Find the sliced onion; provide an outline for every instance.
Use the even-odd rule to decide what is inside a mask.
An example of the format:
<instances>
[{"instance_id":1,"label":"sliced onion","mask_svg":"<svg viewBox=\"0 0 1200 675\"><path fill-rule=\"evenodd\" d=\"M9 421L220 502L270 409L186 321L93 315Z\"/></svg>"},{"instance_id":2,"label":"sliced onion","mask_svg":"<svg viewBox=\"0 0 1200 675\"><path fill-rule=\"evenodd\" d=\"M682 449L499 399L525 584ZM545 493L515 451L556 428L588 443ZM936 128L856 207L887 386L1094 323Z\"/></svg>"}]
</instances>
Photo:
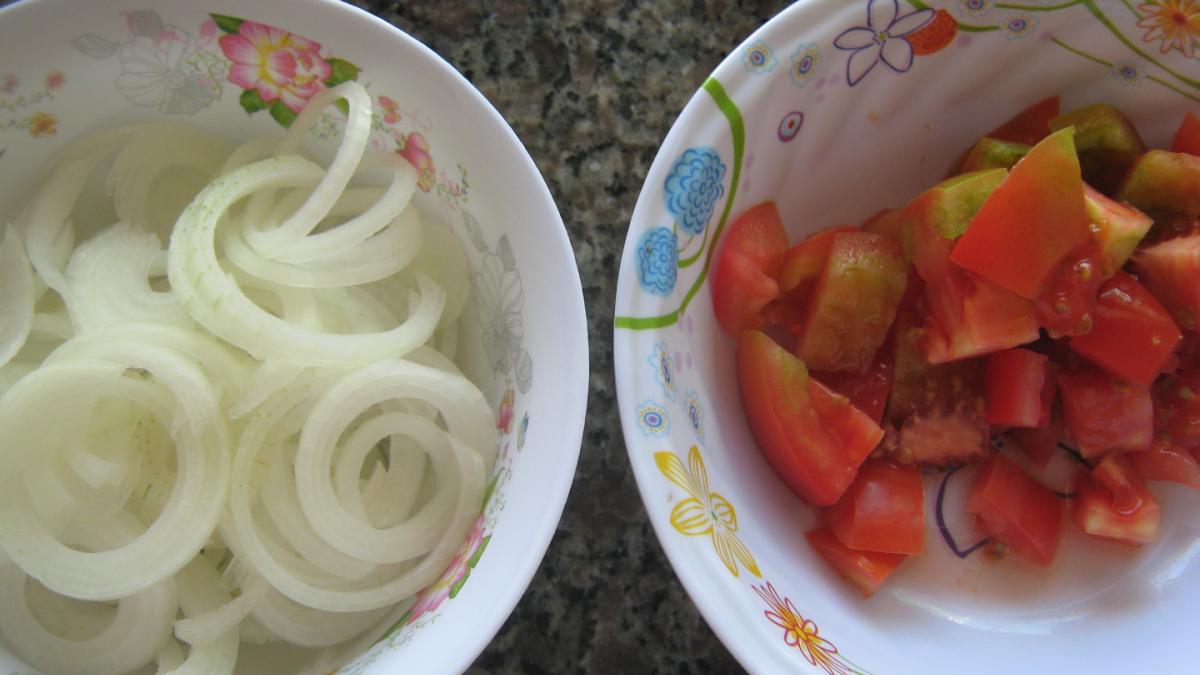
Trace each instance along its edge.
<instances>
[{"instance_id":1,"label":"sliced onion","mask_svg":"<svg viewBox=\"0 0 1200 675\"><path fill-rule=\"evenodd\" d=\"M234 602L222 587L221 577L208 561L201 556L197 556L178 573L179 603L188 618L176 623L176 634L183 623L185 631L200 628L214 629L214 625L225 624L225 630L218 635L200 635L196 642L192 642L186 660L177 668L168 672L178 675L229 675L233 672L239 649L240 640L236 621L222 612ZM188 625L184 622L193 618L201 623ZM240 613L242 608L238 607L232 613Z\"/></svg>"},{"instance_id":2,"label":"sliced onion","mask_svg":"<svg viewBox=\"0 0 1200 675\"><path fill-rule=\"evenodd\" d=\"M0 368L9 362L23 346L32 328L35 302L33 272L16 229L10 226L6 230L4 238L0 245Z\"/></svg>"}]
</instances>

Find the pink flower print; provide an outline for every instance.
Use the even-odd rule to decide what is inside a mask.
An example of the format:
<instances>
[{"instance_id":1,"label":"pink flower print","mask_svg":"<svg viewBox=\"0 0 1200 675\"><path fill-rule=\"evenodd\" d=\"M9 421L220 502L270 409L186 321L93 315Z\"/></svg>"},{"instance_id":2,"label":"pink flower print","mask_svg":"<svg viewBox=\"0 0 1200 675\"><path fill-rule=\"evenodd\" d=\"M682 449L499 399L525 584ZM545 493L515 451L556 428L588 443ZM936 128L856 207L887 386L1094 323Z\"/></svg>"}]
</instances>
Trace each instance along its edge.
<instances>
[{"instance_id":1,"label":"pink flower print","mask_svg":"<svg viewBox=\"0 0 1200 675\"><path fill-rule=\"evenodd\" d=\"M418 171L418 187L425 192L430 192L436 181L436 171L432 157L429 153L429 145L421 134L415 132L407 135L402 140L398 139L399 148L397 152L407 160Z\"/></svg>"},{"instance_id":2,"label":"pink flower print","mask_svg":"<svg viewBox=\"0 0 1200 675\"><path fill-rule=\"evenodd\" d=\"M512 429L514 413L513 409L515 398L515 394L512 388L508 388L502 398L498 413L496 426L498 430L502 430L505 434L510 433Z\"/></svg>"},{"instance_id":3,"label":"pink flower print","mask_svg":"<svg viewBox=\"0 0 1200 675\"><path fill-rule=\"evenodd\" d=\"M65 84L66 78L65 74L59 70L51 70L45 77L45 87L50 91L55 91L59 89Z\"/></svg>"},{"instance_id":4,"label":"pink flower print","mask_svg":"<svg viewBox=\"0 0 1200 675\"><path fill-rule=\"evenodd\" d=\"M205 47L215 39L219 30L214 20L210 18L201 24L198 34L198 46Z\"/></svg>"},{"instance_id":5,"label":"pink flower print","mask_svg":"<svg viewBox=\"0 0 1200 675\"><path fill-rule=\"evenodd\" d=\"M385 125L394 125L400 121L401 117L398 105L396 101L386 96L380 95L378 99L380 106L383 110L383 121Z\"/></svg>"},{"instance_id":6,"label":"pink flower print","mask_svg":"<svg viewBox=\"0 0 1200 675\"><path fill-rule=\"evenodd\" d=\"M418 594L418 598L411 611L406 623L412 623L425 614L434 611L449 598L452 588L470 574L470 562L484 540L484 517L482 513L473 527L463 548L452 559L440 578Z\"/></svg>"},{"instance_id":7,"label":"pink flower print","mask_svg":"<svg viewBox=\"0 0 1200 675\"><path fill-rule=\"evenodd\" d=\"M20 81L18 77L12 74L5 74L0 80L0 91L6 94L11 94L20 86Z\"/></svg>"},{"instance_id":8,"label":"pink flower print","mask_svg":"<svg viewBox=\"0 0 1200 675\"><path fill-rule=\"evenodd\" d=\"M320 55L320 44L277 28L252 21L244 21L236 34L223 35L218 41L225 56L234 62L230 69L229 80L243 89L254 89L265 103L280 100L295 112L299 112L310 98L325 87L324 81L331 76L332 68Z\"/></svg>"}]
</instances>

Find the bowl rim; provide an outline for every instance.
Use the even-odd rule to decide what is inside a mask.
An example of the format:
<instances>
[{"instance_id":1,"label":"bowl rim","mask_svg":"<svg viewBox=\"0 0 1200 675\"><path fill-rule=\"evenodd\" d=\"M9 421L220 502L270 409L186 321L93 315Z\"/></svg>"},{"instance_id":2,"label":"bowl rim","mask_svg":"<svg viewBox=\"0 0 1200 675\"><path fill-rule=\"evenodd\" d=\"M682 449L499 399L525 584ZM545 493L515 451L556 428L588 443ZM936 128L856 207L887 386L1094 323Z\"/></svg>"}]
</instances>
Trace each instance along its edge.
<instances>
[{"instance_id":1,"label":"bowl rim","mask_svg":"<svg viewBox=\"0 0 1200 675\"><path fill-rule=\"evenodd\" d=\"M562 429L556 447L557 469L537 497L539 504L532 519L523 522L524 541L521 558L508 564L509 585L490 590L487 603L474 615L481 625L470 632L479 639L445 652L447 672L464 672L492 641L525 594L544 558L559 524L573 483L582 443L590 384L590 357L587 315L581 280L571 241L560 211L545 178L523 142L492 102L460 71L430 47L397 26L353 4L339 0L288 0L288 10L298 12L331 13L359 29L363 40L379 40L382 50L409 51L425 67L439 73L443 80L494 122L505 140L520 151L508 155L507 161L515 161L535 179L530 199L536 210L546 214L548 232L541 242L545 248L539 257L555 260L574 271L564 275L557 293L563 304L555 310L562 318L556 330L563 332L557 342L564 343L557 366L567 384L557 395L556 416ZM0 8L0 23L43 4L50 5L57 0L17 0Z\"/></svg>"}]
</instances>

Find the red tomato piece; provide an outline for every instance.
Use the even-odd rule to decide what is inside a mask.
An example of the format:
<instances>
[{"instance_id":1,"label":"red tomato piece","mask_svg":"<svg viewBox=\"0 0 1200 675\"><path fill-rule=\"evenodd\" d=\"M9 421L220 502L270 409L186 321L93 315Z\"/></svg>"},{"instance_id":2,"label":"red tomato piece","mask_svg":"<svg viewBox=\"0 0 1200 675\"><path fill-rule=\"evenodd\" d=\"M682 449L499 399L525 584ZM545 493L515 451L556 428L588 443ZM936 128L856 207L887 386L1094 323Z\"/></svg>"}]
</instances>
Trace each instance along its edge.
<instances>
[{"instance_id":1,"label":"red tomato piece","mask_svg":"<svg viewBox=\"0 0 1200 675\"><path fill-rule=\"evenodd\" d=\"M861 467L855 480L840 500L825 512L826 521L830 530L846 546L855 550L901 554L920 554L923 550L925 526L924 517L924 482L920 471L914 467L901 467L884 462L867 462Z\"/></svg>"},{"instance_id":2,"label":"red tomato piece","mask_svg":"<svg viewBox=\"0 0 1200 675\"><path fill-rule=\"evenodd\" d=\"M841 543L828 528L823 527L806 532L805 536L811 547L823 559L841 576L855 585L865 598L874 594L905 559L905 555L854 550Z\"/></svg>"},{"instance_id":3,"label":"red tomato piece","mask_svg":"<svg viewBox=\"0 0 1200 675\"><path fill-rule=\"evenodd\" d=\"M993 354L987 358L984 373L984 379L987 396L987 417L989 424L1013 427L1035 428L1049 423L1049 419L1043 399L1048 382L1048 357L1025 349L1017 348ZM1050 390L1051 402L1053 395L1053 384Z\"/></svg>"},{"instance_id":4,"label":"red tomato piece","mask_svg":"<svg viewBox=\"0 0 1200 675\"><path fill-rule=\"evenodd\" d=\"M1200 156L1200 116L1188 111L1174 137L1170 150L1174 152L1180 152Z\"/></svg>"},{"instance_id":5,"label":"red tomato piece","mask_svg":"<svg viewBox=\"0 0 1200 675\"><path fill-rule=\"evenodd\" d=\"M1050 132L1049 122L1060 115L1060 98L1056 95L1037 102L985 136L992 138L1028 145L1034 145L1046 137Z\"/></svg>"},{"instance_id":6,"label":"red tomato piece","mask_svg":"<svg viewBox=\"0 0 1200 675\"><path fill-rule=\"evenodd\" d=\"M1161 507L1126 459L1116 455L1106 457L1094 468L1089 476L1083 478L1076 486L1072 514L1074 522L1085 533L1129 544L1140 545L1158 540L1161 521Z\"/></svg>"},{"instance_id":7,"label":"red tomato piece","mask_svg":"<svg viewBox=\"0 0 1200 675\"><path fill-rule=\"evenodd\" d=\"M966 511L977 515L979 524L986 535L1004 543L1017 555L1037 565L1048 566L1053 562L1060 541L1063 509L1060 499L1053 492L1030 477L1017 464L997 453L980 471L971 487L966 506Z\"/></svg>"},{"instance_id":8,"label":"red tomato piece","mask_svg":"<svg viewBox=\"0 0 1200 675\"><path fill-rule=\"evenodd\" d=\"M1117 272L1114 277L1101 286L1096 305L1094 325L1090 333L1071 338L1070 347L1076 352L1122 378L1141 385L1149 385L1162 370L1170 358L1182 336L1171 316L1152 294L1135 279L1124 272Z\"/></svg>"},{"instance_id":9,"label":"red tomato piece","mask_svg":"<svg viewBox=\"0 0 1200 675\"><path fill-rule=\"evenodd\" d=\"M764 202L746 211L733 222L722 239L722 246L716 262L710 286L716 320L726 334L736 338L744 329L761 327L760 311L780 294L777 278L787 250L787 235L774 202Z\"/></svg>"},{"instance_id":10,"label":"red tomato piece","mask_svg":"<svg viewBox=\"0 0 1200 675\"><path fill-rule=\"evenodd\" d=\"M1124 455L1140 476L1147 480L1163 481L1179 483L1200 490L1200 464L1188 451L1169 443L1156 442L1150 451L1128 453Z\"/></svg>"},{"instance_id":11,"label":"red tomato piece","mask_svg":"<svg viewBox=\"0 0 1200 675\"><path fill-rule=\"evenodd\" d=\"M1092 241L1088 217L1084 207L1083 182L1073 140L1073 131L1069 128L1054 133L1036 145L1013 169L985 202L955 246L950 258L955 263L1027 299L1037 299L1064 258Z\"/></svg>"},{"instance_id":12,"label":"red tomato piece","mask_svg":"<svg viewBox=\"0 0 1200 675\"><path fill-rule=\"evenodd\" d=\"M1056 430L1048 428L1026 429L1017 428L1010 431L1008 435L1013 444L1040 469L1045 469L1058 450L1058 434Z\"/></svg>"},{"instance_id":13,"label":"red tomato piece","mask_svg":"<svg viewBox=\"0 0 1200 675\"><path fill-rule=\"evenodd\" d=\"M796 353L810 367L817 370L864 373L870 368L875 354L883 344L894 319L907 282L907 263L895 240L885 235L854 231L835 234L824 267L808 302L801 335L796 346Z\"/></svg>"},{"instance_id":14,"label":"red tomato piece","mask_svg":"<svg viewBox=\"0 0 1200 675\"><path fill-rule=\"evenodd\" d=\"M1085 206L1095 237L1099 252L1101 266L1099 271L1102 278L1109 278L1126 263L1153 224L1153 219L1130 205L1111 199L1085 183Z\"/></svg>"},{"instance_id":15,"label":"red tomato piece","mask_svg":"<svg viewBox=\"0 0 1200 675\"><path fill-rule=\"evenodd\" d=\"M1067 428L1081 455L1088 459L1113 451L1138 451L1150 449L1154 431L1154 407L1148 387L1125 382L1098 368L1093 367L1058 376L1064 414Z\"/></svg>"},{"instance_id":16,"label":"red tomato piece","mask_svg":"<svg viewBox=\"0 0 1200 675\"><path fill-rule=\"evenodd\" d=\"M833 391L848 398L853 405L864 412L878 424L882 421L893 378L893 352L886 343L877 353L870 369L866 374L830 372L811 372L812 376Z\"/></svg>"},{"instance_id":17,"label":"red tomato piece","mask_svg":"<svg viewBox=\"0 0 1200 675\"><path fill-rule=\"evenodd\" d=\"M1176 375L1161 378L1155 385L1152 392L1155 404L1155 423L1156 429L1167 434L1172 444L1187 449L1200 447L1200 369L1193 367L1182 371Z\"/></svg>"},{"instance_id":18,"label":"red tomato piece","mask_svg":"<svg viewBox=\"0 0 1200 675\"><path fill-rule=\"evenodd\" d=\"M829 257L834 238L838 233L858 231L855 227L843 226L822 231L807 238L787 250L778 278L780 289L790 300L801 304L806 301L823 269Z\"/></svg>"},{"instance_id":19,"label":"red tomato piece","mask_svg":"<svg viewBox=\"0 0 1200 675\"><path fill-rule=\"evenodd\" d=\"M737 355L739 389L751 431L769 464L793 491L814 505L828 505L837 501L853 480L859 467L883 436L882 429L844 397L835 394L810 377L804 363L761 332L748 330L739 337Z\"/></svg>"},{"instance_id":20,"label":"red tomato piece","mask_svg":"<svg viewBox=\"0 0 1200 675\"><path fill-rule=\"evenodd\" d=\"M1088 244L1065 257L1053 273L1035 304L1039 323L1054 337L1084 335L1093 329L1096 297L1105 277L1100 274L1104 254L1096 244Z\"/></svg>"},{"instance_id":21,"label":"red tomato piece","mask_svg":"<svg viewBox=\"0 0 1200 675\"><path fill-rule=\"evenodd\" d=\"M1200 326L1200 283L1196 283L1200 276L1200 232L1168 240L1141 249L1133 255L1133 266L1141 281L1170 313L1180 327L1186 330L1196 331Z\"/></svg>"}]
</instances>

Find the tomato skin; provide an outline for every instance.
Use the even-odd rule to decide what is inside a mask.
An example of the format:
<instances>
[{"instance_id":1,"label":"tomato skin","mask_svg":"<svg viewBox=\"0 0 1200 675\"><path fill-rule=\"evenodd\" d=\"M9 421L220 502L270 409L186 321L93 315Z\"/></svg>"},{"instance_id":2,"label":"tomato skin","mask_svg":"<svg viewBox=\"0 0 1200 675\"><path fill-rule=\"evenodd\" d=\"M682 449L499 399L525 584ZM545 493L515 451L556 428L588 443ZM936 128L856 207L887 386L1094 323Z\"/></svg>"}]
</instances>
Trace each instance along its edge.
<instances>
[{"instance_id":1,"label":"tomato skin","mask_svg":"<svg viewBox=\"0 0 1200 675\"><path fill-rule=\"evenodd\" d=\"M807 238L787 250L778 277L780 289L791 301L802 304L807 300L829 257L834 238L838 233L857 231L854 227L843 226L822 231Z\"/></svg>"},{"instance_id":2,"label":"tomato skin","mask_svg":"<svg viewBox=\"0 0 1200 675\"><path fill-rule=\"evenodd\" d=\"M1010 169L1029 152L1031 146L1026 144L1010 142L984 136L969 152L963 162L960 173L965 173L987 169L999 168Z\"/></svg>"},{"instance_id":3,"label":"tomato skin","mask_svg":"<svg viewBox=\"0 0 1200 675\"><path fill-rule=\"evenodd\" d=\"M955 246L950 258L955 263L1029 300L1036 300L1063 259L1092 241L1084 203L1082 178L1073 140L1073 131L1069 128L1054 133L1039 143L1019 162L985 202Z\"/></svg>"},{"instance_id":4,"label":"tomato skin","mask_svg":"<svg viewBox=\"0 0 1200 675\"><path fill-rule=\"evenodd\" d=\"M1112 192L1133 163L1146 151L1146 146L1134 126L1123 113L1113 106L1101 102L1074 110L1050 121L1049 126L1054 131L1070 127L1074 129L1076 146L1084 179L1104 192Z\"/></svg>"},{"instance_id":5,"label":"tomato skin","mask_svg":"<svg viewBox=\"0 0 1200 675\"><path fill-rule=\"evenodd\" d=\"M1025 349L1016 348L993 354L987 358L984 371L984 379L987 396L987 421L993 425L1032 428L1043 426L1049 423L1047 406L1043 401L1048 379L1048 357ZM1050 400L1053 401L1053 388L1050 388Z\"/></svg>"},{"instance_id":6,"label":"tomato skin","mask_svg":"<svg viewBox=\"0 0 1200 675\"><path fill-rule=\"evenodd\" d=\"M1093 230L1095 242L1099 250L1100 276L1105 279L1109 278L1128 261L1153 224L1153 219L1130 205L1111 199L1085 183L1085 207Z\"/></svg>"},{"instance_id":7,"label":"tomato skin","mask_svg":"<svg viewBox=\"0 0 1200 675\"><path fill-rule=\"evenodd\" d=\"M1059 97L1055 95L1037 102L985 136L996 139L1028 145L1034 145L1046 137L1050 132L1049 122L1060 115L1061 106Z\"/></svg>"},{"instance_id":8,"label":"tomato skin","mask_svg":"<svg viewBox=\"0 0 1200 675\"><path fill-rule=\"evenodd\" d=\"M1128 172L1115 194L1116 200L1128 203L1142 211L1154 215L1157 222L1164 214L1176 214L1191 218L1200 215L1200 157L1185 153L1178 153L1155 149L1142 154Z\"/></svg>"},{"instance_id":9,"label":"tomato skin","mask_svg":"<svg viewBox=\"0 0 1200 675\"><path fill-rule=\"evenodd\" d=\"M1087 534L1133 545L1139 545L1156 541L1159 535L1161 519L1161 509L1157 501L1147 489L1144 482L1122 456L1107 456L1085 477L1076 484L1071 516L1077 526Z\"/></svg>"},{"instance_id":10,"label":"tomato skin","mask_svg":"<svg viewBox=\"0 0 1200 675\"><path fill-rule=\"evenodd\" d=\"M1152 392L1155 404L1155 425L1157 430L1167 434L1172 444L1187 449L1200 447L1200 368L1193 366L1174 375L1161 378L1155 384Z\"/></svg>"},{"instance_id":11,"label":"tomato skin","mask_svg":"<svg viewBox=\"0 0 1200 675\"><path fill-rule=\"evenodd\" d=\"M1093 458L1110 452L1147 450L1152 446L1154 427L1154 410L1149 388L1125 382L1098 368L1092 367L1059 376L1059 385L1067 428L1081 455L1086 458Z\"/></svg>"},{"instance_id":12,"label":"tomato skin","mask_svg":"<svg viewBox=\"0 0 1200 675\"><path fill-rule=\"evenodd\" d=\"M1123 272L1117 272L1115 276L1100 287L1100 293L1097 299L1093 328L1089 333L1071 338L1070 346L1074 351L1122 378L1141 385L1149 385L1165 366L1182 338L1182 334L1168 312L1149 291L1131 276Z\"/></svg>"},{"instance_id":13,"label":"tomato skin","mask_svg":"<svg viewBox=\"0 0 1200 675\"><path fill-rule=\"evenodd\" d=\"M1027 457L1040 469L1045 469L1058 450L1058 432L1050 428L1024 429L1017 428L1010 431L1008 435L1011 440L1023 454Z\"/></svg>"},{"instance_id":14,"label":"tomato skin","mask_svg":"<svg viewBox=\"0 0 1200 675\"><path fill-rule=\"evenodd\" d=\"M1200 277L1200 232L1160 242L1137 251L1133 257L1133 266L1143 284L1170 313L1180 327L1186 330L1195 331L1200 327L1200 284L1195 283Z\"/></svg>"},{"instance_id":15,"label":"tomato skin","mask_svg":"<svg viewBox=\"0 0 1200 675\"><path fill-rule=\"evenodd\" d=\"M853 405L865 413L878 424L882 421L893 378L893 352L886 343L877 353L870 369L866 374L830 372L811 372L812 376L833 391L848 398Z\"/></svg>"},{"instance_id":16,"label":"tomato skin","mask_svg":"<svg viewBox=\"0 0 1200 675\"><path fill-rule=\"evenodd\" d=\"M863 551L851 549L840 542L828 528L823 527L809 531L804 535L815 552L823 559L841 576L855 585L864 597L871 597L908 556L904 555Z\"/></svg>"},{"instance_id":17,"label":"tomato skin","mask_svg":"<svg viewBox=\"0 0 1200 675\"><path fill-rule=\"evenodd\" d=\"M1006 544L1017 555L1037 565L1049 566L1055 558L1061 535L1063 505L1053 492L1030 477L1013 462L997 453L980 471L971 487L966 506L967 512L978 515L981 528L985 534Z\"/></svg>"},{"instance_id":18,"label":"tomato skin","mask_svg":"<svg viewBox=\"0 0 1200 675\"><path fill-rule=\"evenodd\" d=\"M1200 156L1200 116L1188 111L1174 136L1170 151Z\"/></svg>"},{"instance_id":19,"label":"tomato skin","mask_svg":"<svg viewBox=\"0 0 1200 675\"><path fill-rule=\"evenodd\" d=\"M1172 444L1156 442L1150 451L1126 453L1125 457L1140 476L1147 480L1175 482L1200 490L1200 465L1190 452Z\"/></svg>"},{"instance_id":20,"label":"tomato skin","mask_svg":"<svg viewBox=\"0 0 1200 675\"><path fill-rule=\"evenodd\" d=\"M723 238L710 285L716 320L726 334L736 338L742 330L761 327L760 312L780 294L777 278L788 246L787 236L775 202L764 202L747 210L732 223Z\"/></svg>"},{"instance_id":21,"label":"tomato skin","mask_svg":"<svg viewBox=\"0 0 1200 675\"><path fill-rule=\"evenodd\" d=\"M824 513L829 528L842 544L856 550L900 554L919 554L923 551L925 527L924 520L924 482L919 470L914 467L906 468L883 462L866 462L860 469L854 482L840 500Z\"/></svg>"},{"instance_id":22,"label":"tomato skin","mask_svg":"<svg viewBox=\"0 0 1200 675\"><path fill-rule=\"evenodd\" d=\"M885 235L857 231L835 233L824 267L808 302L802 332L794 351L810 368L826 371L864 373L870 368L875 354L884 342L894 319L907 282L907 263L896 241Z\"/></svg>"},{"instance_id":23,"label":"tomato skin","mask_svg":"<svg viewBox=\"0 0 1200 675\"><path fill-rule=\"evenodd\" d=\"M738 380L743 404L751 430L763 455L780 478L798 495L814 505L828 505L837 501L854 479L858 468L883 436L882 429L844 397L835 394L810 377L804 363L760 331L746 331L739 337L737 353Z\"/></svg>"}]
</instances>

